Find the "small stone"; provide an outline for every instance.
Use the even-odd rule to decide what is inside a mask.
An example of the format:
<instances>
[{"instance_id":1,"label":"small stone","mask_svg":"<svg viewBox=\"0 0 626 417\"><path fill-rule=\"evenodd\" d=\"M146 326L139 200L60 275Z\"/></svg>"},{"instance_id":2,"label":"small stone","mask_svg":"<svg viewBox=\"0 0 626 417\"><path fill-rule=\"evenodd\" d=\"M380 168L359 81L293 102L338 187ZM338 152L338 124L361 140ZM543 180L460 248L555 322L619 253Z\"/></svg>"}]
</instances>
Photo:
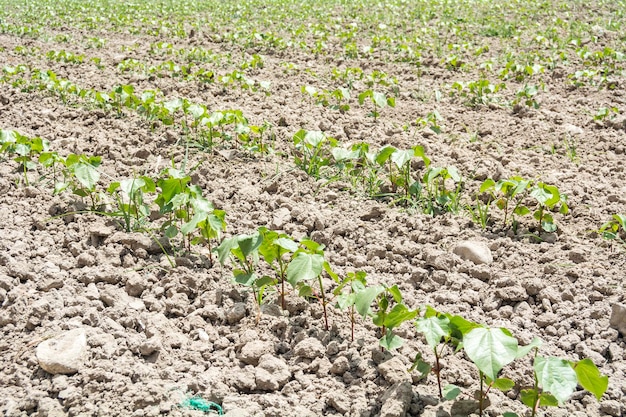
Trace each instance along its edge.
<instances>
[{"instance_id":1,"label":"small stone","mask_svg":"<svg viewBox=\"0 0 626 417\"><path fill-rule=\"evenodd\" d=\"M64 333L56 337L44 341L37 346L36 355L38 362L42 369L51 374L72 374L77 372L82 367L87 351L87 341L85 329L77 328Z\"/></svg>"},{"instance_id":2,"label":"small stone","mask_svg":"<svg viewBox=\"0 0 626 417\"><path fill-rule=\"evenodd\" d=\"M332 364L330 371L333 374L338 375L342 375L350 369L350 367L349 360L344 356L339 356Z\"/></svg>"},{"instance_id":3,"label":"small stone","mask_svg":"<svg viewBox=\"0 0 626 417\"><path fill-rule=\"evenodd\" d=\"M197 333L198 335L198 339L202 341L208 341L211 339L206 331L202 329L198 329Z\"/></svg>"},{"instance_id":4,"label":"small stone","mask_svg":"<svg viewBox=\"0 0 626 417\"><path fill-rule=\"evenodd\" d=\"M399 383L403 381L410 381L411 377L407 371L407 366L403 364L399 357L394 357L382 363L377 367L380 373L388 382L392 384Z\"/></svg>"},{"instance_id":5,"label":"small stone","mask_svg":"<svg viewBox=\"0 0 626 417\"><path fill-rule=\"evenodd\" d=\"M464 241L457 244L453 249L453 253L465 260L469 260L475 264L489 264L493 262L493 257L490 249L485 243L474 241Z\"/></svg>"},{"instance_id":6,"label":"small stone","mask_svg":"<svg viewBox=\"0 0 626 417\"><path fill-rule=\"evenodd\" d=\"M289 209L285 207L281 207L273 213L272 221L269 227L274 230L278 230L283 229L285 225L291 221L291 213Z\"/></svg>"},{"instance_id":7,"label":"small stone","mask_svg":"<svg viewBox=\"0 0 626 417\"><path fill-rule=\"evenodd\" d=\"M567 123L563 125L564 130L571 135L581 135L584 133L583 129L579 127L572 124Z\"/></svg>"},{"instance_id":8,"label":"small stone","mask_svg":"<svg viewBox=\"0 0 626 417\"><path fill-rule=\"evenodd\" d=\"M618 417L619 416L623 416L622 411L625 411L623 405L619 401L613 400L603 400L600 404L600 410L605 413L609 415Z\"/></svg>"},{"instance_id":9,"label":"small stone","mask_svg":"<svg viewBox=\"0 0 626 417\"><path fill-rule=\"evenodd\" d=\"M386 211L386 209L382 206L374 205L376 206L372 206L368 212L360 216L360 219L366 221L377 219L379 219L383 217Z\"/></svg>"},{"instance_id":10,"label":"small stone","mask_svg":"<svg viewBox=\"0 0 626 417\"><path fill-rule=\"evenodd\" d=\"M235 324L242 320L246 314L246 308L245 303L235 303L233 307L226 313L226 318L229 324Z\"/></svg>"},{"instance_id":11,"label":"small stone","mask_svg":"<svg viewBox=\"0 0 626 417\"><path fill-rule=\"evenodd\" d=\"M316 338L311 337L303 340L296 345L294 349L295 356L303 358L312 359L324 356L325 349L321 342Z\"/></svg>"},{"instance_id":12,"label":"small stone","mask_svg":"<svg viewBox=\"0 0 626 417\"><path fill-rule=\"evenodd\" d=\"M618 330L622 335L626 336L626 306L617 303L612 305L612 313L610 319L610 326L613 328Z\"/></svg>"},{"instance_id":13,"label":"small stone","mask_svg":"<svg viewBox=\"0 0 626 417\"><path fill-rule=\"evenodd\" d=\"M380 417L405 417L408 410L412 399L412 387L411 383L407 381L403 381L395 384L386 391L381 400L382 404Z\"/></svg>"},{"instance_id":14,"label":"small stone","mask_svg":"<svg viewBox=\"0 0 626 417\"><path fill-rule=\"evenodd\" d=\"M569 260L570 260L576 264L582 263L586 261L587 259L587 255L586 253L583 249L579 248L578 249L574 249L570 251L569 250L568 256Z\"/></svg>"},{"instance_id":15,"label":"small stone","mask_svg":"<svg viewBox=\"0 0 626 417\"><path fill-rule=\"evenodd\" d=\"M143 356L148 356L156 352L160 351L162 347L160 337L152 337L144 341L143 341L139 347L139 353Z\"/></svg>"},{"instance_id":16,"label":"small stone","mask_svg":"<svg viewBox=\"0 0 626 417\"><path fill-rule=\"evenodd\" d=\"M125 288L128 295L134 297L138 297L142 294L146 287L146 280L138 272L132 271L127 278Z\"/></svg>"},{"instance_id":17,"label":"small stone","mask_svg":"<svg viewBox=\"0 0 626 417\"><path fill-rule=\"evenodd\" d=\"M246 410L241 408L235 408L228 411L223 414L223 417L252 417L252 414Z\"/></svg>"},{"instance_id":18,"label":"small stone","mask_svg":"<svg viewBox=\"0 0 626 417\"><path fill-rule=\"evenodd\" d=\"M497 288L495 291L496 297L502 300L507 301L523 301L528 299L528 295L525 289L518 285L515 285L510 287L504 288Z\"/></svg>"},{"instance_id":19,"label":"small stone","mask_svg":"<svg viewBox=\"0 0 626 417\"><path fill-rule=\"evenodd\" d=\"M273 343L266 341L262 341L256 340L247 343L243 346L239 355L239 359L243 362L247 364L256 366L263 355L274 352Z\"/></svg>"},{"instance_id":20,"label":"small stone","mask_svg":"<svg viewBox=\"0 0 626 417\"><path fill-rule=\"evenodd\" d=\"M349 413L351 404L350 399L344 392L331 391L328 396L328 401L329 405L342 415L345 415Z\"/></svg>"},{"instance_id":21,"label":"small stone","mask_svg":"<svg viewBox=\"0 0 626 417\"><path fill-rule=\"evenodd\" d=\"M292 375L286 362L285 361L270 354L265 354L260 359L257 367L255 370L255 381L258 389L268 391L274 391L279 390L290 380Z\"/></svg>"},{"instance_id":22,"label":"small stone","mask_svg":"<svg viewBox=\"0 0 626 417\"><path fill-rule=\"evenodd\" d=\"M95 264L96 260L94 256L86 252L82 252L77 258L77 263L79 267L92 266Z\"/></svg>"}]
</instances>

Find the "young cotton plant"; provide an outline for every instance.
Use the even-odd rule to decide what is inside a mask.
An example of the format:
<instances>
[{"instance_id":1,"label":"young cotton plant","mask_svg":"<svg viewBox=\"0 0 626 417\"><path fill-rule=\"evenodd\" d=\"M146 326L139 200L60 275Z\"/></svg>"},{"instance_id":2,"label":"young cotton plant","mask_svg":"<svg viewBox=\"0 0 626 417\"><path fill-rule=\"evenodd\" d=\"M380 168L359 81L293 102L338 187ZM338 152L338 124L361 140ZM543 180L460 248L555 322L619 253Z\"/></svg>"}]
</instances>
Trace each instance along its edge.
<instances>
[{"instance_id":1,"label":"young cotton plant","mask_svg":"<svg viewBox=\"0 0 626 417\"><path fill-rule=\"evenodd\" d=\"M576 362L553 357L546 358L536 355L542 343L540 339L534 338L528 345L520 346L517 339L506 328L490 328L467 320L459 316L439 312L427 305L424 316L416 320L417 331L424 335L427 343L435 355L435 365L424 362L421 355L416 356L412 370L417 369L424 376L432 372L436 375L440 399L454 400L462 391L459 387L449 384L442 388L441 373L442 368L441 359L445 347L449 346L456 351L462 350L478 371L479 390L472 396L477 402L477 407L481 416L490 403L488 396L492 388L505 392L520 384L501 375L504 368L516 360L524 357L534 350L535 354L533 368L534 386L520 390L520 400L531 408L533 417L540 406L558 406L567 401L579 384L593 394L599 400L608 387L608 377L602 375L590 359L586 359ZM518 416L513 413L504 413L508 417Z\"/></svg>"}]
</instances>

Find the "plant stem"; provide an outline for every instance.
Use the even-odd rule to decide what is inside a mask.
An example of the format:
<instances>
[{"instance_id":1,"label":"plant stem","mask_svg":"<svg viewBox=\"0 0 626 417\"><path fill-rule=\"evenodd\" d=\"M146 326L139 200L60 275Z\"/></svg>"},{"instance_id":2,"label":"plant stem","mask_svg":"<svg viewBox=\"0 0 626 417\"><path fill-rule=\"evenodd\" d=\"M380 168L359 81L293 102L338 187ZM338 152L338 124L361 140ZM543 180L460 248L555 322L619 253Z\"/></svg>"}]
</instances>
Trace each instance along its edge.
<instances>
[{"instance_id":1,"label":"plant stem","mask_svg":"<svg viewBox=\"0 0 626 417\"><path fill-rule=\"evenodd\" d=\"M328 331L329 329L327 313L325 295L324 296L324 291L321 274L320 276L319 274L318 279L318 280L320 288L320 293L322 302L324 318L325 326L325 330Z\"/></svg>"},{"instance_id":2,"label":"plant stem","mask_svg":"<svg viewBox=\"0 0 626 417\"><path fill-rule=\"evenodd\" d=\"M440 362L440 355L436 348L436 346L434 350L435 358L435 368L434 370L437 378L438 388L439 398L443 400L440 371L441 371Z\"/></svg>"},{"instance_id":3,"label":"plant stem","mask_svg":"<svg viewBox=\"0 0 626 417\"><path fill-rule=\"evenodd\" d=\"M479 416L482 417L483 415L483 404L484 391L483 393L484 385L484 379L482 371L479 371L480 386L479 401Z\"/></svg>"}]
</instances>

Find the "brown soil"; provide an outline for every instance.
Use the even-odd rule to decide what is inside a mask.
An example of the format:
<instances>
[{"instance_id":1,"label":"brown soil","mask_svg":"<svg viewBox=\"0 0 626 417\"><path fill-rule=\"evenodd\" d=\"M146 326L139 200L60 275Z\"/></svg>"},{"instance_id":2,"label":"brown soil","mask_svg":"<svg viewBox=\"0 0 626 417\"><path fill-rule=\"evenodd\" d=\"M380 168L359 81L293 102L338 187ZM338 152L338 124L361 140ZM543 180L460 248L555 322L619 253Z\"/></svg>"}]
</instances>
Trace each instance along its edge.
<instances>
[{"instance_id":1,"label":"brown soil","mask_svg":"<svg viewBox=\"0 0 626 417\"><path fill-rule=\"evenodd\" d=\"M326 257L339 273L366 270L371 281L399 285L410 308L427 305L491 326L507 327L524 345L537 336L544 340L540 353L575 360L588 357L610 378L609 389L600 403L582 389L564 406L546 411L551 416L618 416L626 412L626 344L623 336L609 325L612 305L624 302L625 251L593 233L615 213L626 213L624 117L599 123L592 118L599 107L625 107L624 89L572 88L565 76L575 67L550 70L541 77L547 88L536 96L540 108L517 111L498 103L471 108L447 94L453 81L476 79L480 71L453 72L437 62L425 63L417 74L416 66L373 58L338 62L288 49L275 53L240 49L202 37L169 40L176 48L203 47L233 58L213 67L222 75L256 52L265 60L263 68L247 71L250 78L272 81L270 94L115 69L124 57L153 65L171 58L148 53L156 37L108 33L105 47L85 50L85 33L72 31L70 44L0 34L0 62L51 70L81 86L107 91L120 84L132 84L137 92L158 87L168 98L183 97L215 109L240 109L252 125L270 123L276 136L275 153L263 157L240 151L227 160L220 152L190 152L188 166L199 164L192 177L213 204L227 212L227 236L251 232L260 226L276 227L297 238L307 236L326 245ZM230 267L209 266L206 249L172 255L178 266L171 269L165 256L142 236L121 232L108 218L92 213L57 216L80 207L69 193L53 196L51 188L31 172L31 186L25 186L17 163L0 158L0 329L0 410L7 416L53 415L110 416L201 415L177 406L187 394L217 402L231 415L276 416L377 416L395 381L380 365L393 357L407 370L418 350L429 358L427 345L408 322L399 331L406 343L394 353L380 353L375 327L359 319L355 341L351 343L348 316L330 308L331 330L324 330L320 305L288 295L288 314L280 312L275 295L269 298L258 323L253 295L230 282ZM468 197L485 178L518 175L556 185L569 197L570 215L556 215L559 231L537 239L531 219L523 219L517 234L496 224L483 231L466 213L431 216L364 197L342 183L314 179L294 166L290 138L300 129L322 130L340 141L404 147L423 145L434 166L455 165L463 175ZM178 127L150 126L138 112L106 113L72 97L67 104L45 92L26 92L6 84L0 85L0 128L49 139L53 150L103 156L101 185L139 173L155 174L172 163L181 164L185 157L184 134ZM299 91L302 85L332 86L330 71L334 67L384 71L398 78L400 90L395 109L385 108L376 122L353 100L346 114L317 105ZM88 356L83 367L73 375L51 375L40 368L34 351L39 342L79 326L87 330ZM464 415L452 402L438 402L434 375L413 383L408 414L412 416ZM443 379L471 392L476 388L476 372L462 356L450 354L444 361ZM288 381L276 385L263 379L257 359L248 359L244 346L263 348L287 367ZM485 241L494 255L492 264L476 266L453 255L450 249L463 240ZM45 60L45 51L62 49L101 58L101 69L91 62L76 65ZM493 392L487 415L525 411L514 391L509 395ZM443 133L437 134L409 123L436 109L442 116ZM514 380L532 384L530 360L522 360L504 370ZM500 97L510 101L521 84L510 80ZM39 49L42 53L23 56L13 52L16 45ZM300 69L287 71L284 62L294 62ZM432 98L436 89L443 93L439 103ZM568 153L567 142L575 146L576 157ZM138 46L122 53L121 46Z\"/></svg>"}]
</instances>

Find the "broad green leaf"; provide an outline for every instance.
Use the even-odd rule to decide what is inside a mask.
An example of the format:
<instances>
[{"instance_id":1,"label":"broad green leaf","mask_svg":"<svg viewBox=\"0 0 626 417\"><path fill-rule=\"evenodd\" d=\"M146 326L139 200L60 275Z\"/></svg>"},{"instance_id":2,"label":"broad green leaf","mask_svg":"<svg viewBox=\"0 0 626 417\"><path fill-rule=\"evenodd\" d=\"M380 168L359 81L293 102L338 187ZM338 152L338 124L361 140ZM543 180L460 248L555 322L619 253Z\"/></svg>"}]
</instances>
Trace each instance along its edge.
<instances>
[{"instance_id":1,"label":"broad green leaf","mask_svg":"<svg viewBox=\"0 0 626 417\"><path fill-rule=\"evenodd\" d=\"M487 191L495 186L495 181L492 179L488 178L482 183L479 189L480 192L482 193Z\"/></svg>"},{"instance_id":2,"label":"broad green leaf","mask_svg":"<svg viewBox=\"0 0 626 417\"><path fill-rule=\"evenodd\" d=\"M403 150L397 149L392 153L391 158L392 162L394 162L396 166L400 169L406 164L411 161L415 153L413 149Z\"/></svg>"},{"instance_id":3,"label":"broad green leaf","mask_svg":"<svg viewBox=\"0 0 626 417\"><path fill-rule=\"evenodd\" d=\"M515 382L513 380L505 378L499 378L493 382L493 387L501 391L505 392L510 390L515 386Z\"/></svg>"},{"instance_id":4,"label":"broad green leaf","mask_svg":"<svg viewBox=\"0 0 626 417\"><path fill-rule=\"evenodd\" d=\"M180 227L180 231L183 235L187 235L193 232L196 228L199 222L204 221L207 217L207 212L201 212L196 212L192 218L189 222L185 223Z\"/></svg>"},{"instance_id":5,"label":"broad green leaf","mask_svg":"<svg viewBox=\"0 0 626 417\"><path fill-rule=\"evenodd\" d=\"M389 351L394 350L402 346L403 342L404 342L402 338L394 334L391 329L387 329L386 334L379 341L379 345Z\"/></svg>"},{"instance_id":6,"label":"broad green leaf","mask_svg":"<svg viewBox=\"0 0 626 417\"><path fill-rule=\"evenodd\" d=\"M94 166L86 163L77 163L75 167L73 168L75 176L84 187L90 190L93 190L99 179L100 175Z\"/></svg>"},{"instance_id":7,"label":"broad green leaf","mask_svg":"<svg viewBox=\"0 0 626 417\"><path fill-rule=\"evenodd\" d=\"M239 236L237 242L239 248L241 249L243 256L247 258L251 254L252 254L258 250L262 243L263 238L262 235L257 232L250 235Z\"/></svg>"},{"instance_id":8,"label":"broad green leaf","mask_svg":"<svg viewBox=\"0 0 626 417\"><path fill-rule=\"evenodd\" d=\"M318 254L311 254L300 252L292 259L287 268L287 275L286 280L294 287L301 281L309 281L319 276L322 271L324 260L323 256Z\"/></svg>"},{"instance_id":9,"label":"broad green leaf","mask_svg":"<svg viewBox=\"0 0 626 417\"><path fill-rule=\"evenodd\" d=\"M535 407L535 403L540 400L537 391L534 389L522 389L519 394L521 402L528 407L532 408L531 409Z\"/></svg>"},{"instance_id":10,"label":"broad green leaf","mask_svg":"<svg viewBox=\"0 0 626 417\"><path fill-rule=\"evenodd\" d=\"M537 355L534 362L534 370L540 387L544 390L552 394L557 400L560 405L564 403L572 394L576 388L577 384L577 377L576 372L572 368L569 361L554 357L545 358Z\"/></svg>"},{"instance_id":11,"label":"broad green leaf","mask_svg":"<svg viewBox=\"0 0 626 417\"><path fill-rule=\"evenodd\" d=\"M387 98L384 93L374 91L372 94L372 99L373 101L378 107L383 108L387 106Z\"/></svg>"},{"instance_id":12,"label":"broad green leaf","mask_svg":"<svg viewBox=\"0 0 626 417\"><path fill-rule=\"evenodd\" d=\"M454 166L449 166L447 169L447 173L450 178L455 182L459 182L461 179L461 177L456 167Z\"/></svg>"},{"instance_id":13,"label":"broad green leaf","mask_svg":"<svg viewBox=\"0 0 626 417\"><path fill-rule=\"evenodd\" d=\"M324 140L326 138L325 134L321 131L308 131L305 136L304 138L305 142L309 144L315 148L319 146Z\"/></svg>"},{"instance_id":14,"label":"broad green leaf","mask_svg":"<svg viewBox=\"0 0 626 417\"><path fill-rule=\"evenodd\" d=\"M529 208L525 206L521 205L519 206L517 206L513 212L515 214L519 216L523 216L527 215L531 212Z\"/></svg>"},{"instance_id":15,"label":"broad green leaf","mask_svg":"<svg viewBox=\"0 0 626 417\"><path fill-rule=\"evenodd\" d=\"M417 310L410 310L403 304L396 304L392 309L386 316L384 322L385 327L392 329L398 326L402 323L409 320L415 318L418 312Z\"/></svg>"},{"instance_id":16,"label":"broad green leaf","mask_svg":"<svg viewBox=\"0 0 626 417\"><path fill-rule=\"evenodd\" d=\"M275 244L286 250L290 252L294 252L298 250L298 245L296 242L289 238L283 237L276 239Z\"/></svg>"},{"instance_id":17,"label":"broad green leaf","mask_svg":"<svg viewBox=\"0 0 626 417\"><path fill-rule=\"evenodd\" d=\"M250 286L253 285L256 280L256 274L254 273L246 273L245 271L236 269L238 270L233 270L234 279L236 283L246 286Z\"/></svg>"},{"instance_id":18,"label":"broad green leaf","mask_svg":"<svg viewBox=\"0 0 626 417\"><path fill-rule=\"evenodd\" d=\"M452 334L456 337L461 338L472 330L477 328L481 328L482 326L474 322L467 320L461 316L455 315L456 316L449 317L451 330L453 330L457 333L458 332L459 334Z\"/></svg>"},{"instance_id":19,"label":"broad green leaf","mask_svg":"<svg viewBox=\"0 0 626 417\"><path fill-rule=\"evenodd\" d=\"M355 305L355 308L360 315L365 318L370 313L371 309L371 304L378 296L381 293L385 290L383 286L379 285L377 286L367 287L362 291L358 293Z\"/></svg>"},{"instance_id":20,"label":"broad green leaf","mask_svg":"<svg viewBox=\"0 0 626 417\"><path fill-rule=\"evenodd\" d=\"M206 108L205 107L198 104L191 104L187 110L193 117L196 120L200 119L206 112Z\"/></svg>"},{"instance_id":21,"label":"broad green leaf","mask_svg":"<svg viewBox=\"0 0 626 417\"><path fill-rule=\"evenodd\" d=\"M431 317L420 318L416 320L416 326L418 331L424 335L429 346L434 349L438 346L442 338L449 337L450 335L449 319L445 317L429 316Z\"/></svg>"},{"instance_id":22,"label":"broad green leaf","mask_svg":"<svg viewBox=\"0 0 626 417\"><path fill-rule=\"evenodd\" d=\"M402 303L403 299L402 295L397 285L395 285L386 289L391 294L393 298L396 303Z\"/></svg>"},{"instance_id":23,"label":"broad green leaf","mask_svg":"<svg viewBox=\"0 0 626 417\"><path fill-rule=\"evenodd\" d=\"M478 368L483 373L492 380L496 380L498 374L503 367L513 361L516 357L518 344L517 339L508 335L501 328L477 328L472 330L464 336L463 340L465 352Z\"/></svg>"},{"instance_id":24,"label":"broad green leaf","mask_svg":"<svg viewBox=\"0 0 626 417\"><path fill-rule=\"evenodd\" d=\"M542 406L551 406L556 407L560 405L558 401L554 396L549 393L541 393L539 397L539 405Z\"/></svg>"},{"instance_id":25,"label":"broad green leaf","mask_svg":"<svg viewBox=\"0 0 626 417\"><path fill-rule=\"evenodd\" d=\"M217 253L220 264L224 265L230 254L232 249L238 247L238 241L237 243L238 236L234 236L229 238L224 239L221 243L215 250Z\"/></svg>"},{"instance_id":26,"label":"broad green leaf","mask_svg":"<svg viewBox=\"0 0 626 417\"><path fill-rule=\"evenodd\" d=\"M530 195L533 197L542 205L547 205L547 203L553 196L548 189L547 190L543 184L538 184L531 190Z\"/></svg>"},{"instance_id":27,"label":"broad green leaf","mask_svg":"<svg viewBox=\"0 0 626 417\"><path fill-rule=\"evenodd\" d=\"M444 386L442 391L444 399L449 400L449 401L453 400L461 394L461 390L458 386L451 384L447 384L449 385Z\"/></svg>"},{"instance_id":28,"label":"broad green leaf","mask_svg":"<svg viewBox=\"0 0 626 417\"><path fill-rule=\"evenodd\" d=\"M602 375L591 359L587 358L578 362L574 368L579 382L582 387L593 394L597 399L599 401L606 391L608 387L608 376Z\"/></svg>"},{"instance_id":29,"label":"broad green leaf","mask_svg":"<svg viewBox=\"0 0 626 417\"><path fill-rule=\"evenodd\" d=\"M382 148L379 151L376 155L375 160L375 162L379 165L383 166L392 155L397 149L391 145L387 145Z\"/></svg>"}]
</instances>

